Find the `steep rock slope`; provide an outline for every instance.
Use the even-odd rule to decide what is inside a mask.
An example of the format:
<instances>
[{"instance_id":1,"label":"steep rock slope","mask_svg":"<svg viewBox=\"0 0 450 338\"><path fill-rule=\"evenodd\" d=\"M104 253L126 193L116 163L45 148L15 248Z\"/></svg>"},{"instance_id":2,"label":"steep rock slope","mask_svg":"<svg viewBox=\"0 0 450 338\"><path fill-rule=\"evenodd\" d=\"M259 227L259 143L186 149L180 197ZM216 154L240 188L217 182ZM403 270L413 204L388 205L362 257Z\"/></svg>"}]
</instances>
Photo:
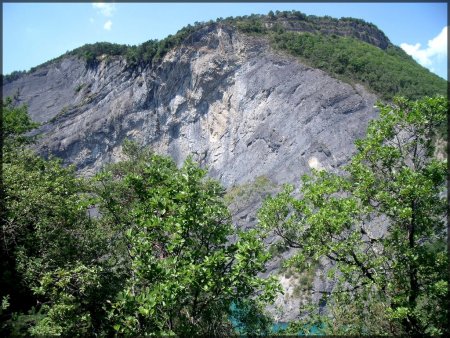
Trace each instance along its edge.
<instances>
[{"instance_id":1,"label":"steep rock slope","mask_svg":"<svg viewBox=\"0 0 450 338\"><path fill-rule=\"evenodd\" d=\"M82 173L92 174L106 163L120 158L121 144L126 137L153 147L157 152L169 154L180 164L190 153L226 186L245 183L263 174L276 182L291 182L312 167L334 168L344 163L352 152L354 140L363 136L367 122L377 114L372 107L377 97L366 92L364 88L337 81L321 71L304 66L295 59L272 51L264 39L247 37L224 25L210 25L195 33L189 42L169 52L156 68L129 69L122 57L106 58L94 67L86 67L84 61L75 57L65 58L4 85L4 96L15 96L18 101L28 103L31 116L35 120L44 123L37 133L43 134L37 148L44 154L55 154L69 163L74 163Z\"/></svg>"},{"instance_id":2,"label":"steep rock slope","mask_svg":"<svg viewBox=\"0 0 450 338\"><path fill-rule=\"evenodd\" d=\"M105 57L95 66L87 66L84 60L73 56L66 57L45 65L3 86L4 96L13 96L18 103L27 103L33 120L44 123L36 132L41 135L36 148L43 154L60 156L67 164L74 163L83 175L92 175L107 163L121 158L121 145L124 139L129 138L150 146L158 153L170 154L179 164L190 154L209 170L210 176L219 179L227 188L251 182L257 177L265 177L274 183L296 182L300 176L313 168L336 170L349 159L354 149L353 140L363 137L369 120L377 115L374 105L376 98L361 86L352 86L334 79L322 71L305 66L295 58L272 50L265 38L245 36L228 25L214 24L205 27L194 33L187 42L167 53L156 67L129 67L123 56ZM234 201L231 206L235 224L244 228L254 226L257 212L263 196L255 195L247 199ZM291 320L297 316L301 299L291 295L298 281L283 277L286 294L278 299L277 304L282 310L272 310L281 322ZM280 260L292 254L288 250L269 266L267 274L275 273L279 268ZM316 276L315 286L319 288L326 288ZM269 186L265 194L276 189L274 184Z\"/></svg>"}]
</instances>

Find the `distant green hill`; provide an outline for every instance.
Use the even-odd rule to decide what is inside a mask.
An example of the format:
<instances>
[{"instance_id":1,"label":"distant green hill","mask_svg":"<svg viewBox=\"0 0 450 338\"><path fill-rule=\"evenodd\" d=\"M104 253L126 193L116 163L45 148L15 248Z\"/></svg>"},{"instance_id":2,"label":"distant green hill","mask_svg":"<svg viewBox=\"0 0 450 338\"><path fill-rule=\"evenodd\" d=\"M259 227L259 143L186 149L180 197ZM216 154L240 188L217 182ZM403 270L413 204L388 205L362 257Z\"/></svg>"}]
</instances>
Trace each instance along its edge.
<instances>
[{"instance_id":1,"label":"distant green hill","mask_svg":"<svg viewBox=\"0 0 450 338\"><path fill-rule=\"evenodd\" d=\"M233 26L243 33L267 37L275 49L297 56L304 63L312 67L320 69L343 81L362 84L385 100L389 100L397 94L413 99L428 95L447 95L447 82L418 64L400 48L392 44L383 32L374 25L363 20L351 18L334 19L328 16L323 17L309 16L297 11L277 12L264 15L253 15L239 17L219 18L215 21L200 22L184 27L174 35L170 35L162 40L150 40L136 46L121 45L104 42L85 45L47 62L44 65L69 55L73 55L85 58L88 66L95 66L100 56L105 55L109 56L120 55L126 57L129 67L143 66L158 63L169 50L183 43L188 43L195 32L203 28L216 24ZM25 72L15 72L6 76L4 81L10 82Z\"/></svg>"}]
</instances>

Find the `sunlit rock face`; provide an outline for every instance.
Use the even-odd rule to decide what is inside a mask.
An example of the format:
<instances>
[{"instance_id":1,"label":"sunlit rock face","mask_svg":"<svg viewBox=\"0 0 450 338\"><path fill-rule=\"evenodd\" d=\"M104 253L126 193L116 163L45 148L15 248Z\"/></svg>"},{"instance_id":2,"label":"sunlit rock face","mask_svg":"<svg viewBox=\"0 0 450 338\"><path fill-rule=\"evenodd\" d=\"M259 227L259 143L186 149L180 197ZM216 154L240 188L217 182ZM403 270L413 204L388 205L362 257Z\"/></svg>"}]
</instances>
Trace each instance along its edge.
<instances>
[{"instance_id":1,"label":"sunlit rock face","mask_svg":"<svg viewBox=\"0 0 450 338\"><path fill-rule=\"evenodd\" d=\"M297 183L301 175L314 169L335 171L350 158L354 151L354 141L364 136L368 122L378 114L373 107L377 98L358 85L353 86L334 79L322 71L305 66L297 59L272 50L266 40L240 34L234 29L225 25L213 24L196 32L180 46L170 51L158 65L130 69L123 57L104 57L95 67L88 67L82 59L70 57L48 64L3 85L3 96L13 96L18 103L27 103L32 119L42 123L37 149L44 155L52 154L62 158L66 164L75 164L81 175L94 175L104 164L122 159L122 143L127 138L149 146L157 153L168 154L180 165L189 154L208 170L210 176L218 179L228 188L250 182L259 176L265 176L275 183ZM235 224L245 228L256 224L256 212L263 198L255 198L231 207ZM289 320L296 317L296 312L287 311L279 320ZM270 266L268 273L276 272L278 265ZM299 308L294 302L287 305L286 309ZM284 280L287 288L291 288L289 281Z\"/></svg>"}]
</instances>

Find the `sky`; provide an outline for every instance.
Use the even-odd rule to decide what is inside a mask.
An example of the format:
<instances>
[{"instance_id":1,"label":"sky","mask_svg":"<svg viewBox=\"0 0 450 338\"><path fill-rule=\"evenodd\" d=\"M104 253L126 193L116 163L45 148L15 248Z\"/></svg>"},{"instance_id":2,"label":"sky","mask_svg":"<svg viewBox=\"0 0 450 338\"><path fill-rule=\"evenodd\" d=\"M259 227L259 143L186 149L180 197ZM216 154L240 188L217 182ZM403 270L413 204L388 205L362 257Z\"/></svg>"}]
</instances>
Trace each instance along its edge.
<instances>
[{"instance_id":1,"label":"sky","mask_svg":"<svg viewBox=\"0 0 450 338\"><path fill-rule=\"evenodd\" d=\"M85 44L103 41L132 45L139 44L151 39L161 39L189 24L223 17L256 14L266 14L270 11L297 10L309 15L359 18L374 24L383 31L394 44L400 46L418 62L443 78L447 80L447 3L306 3L302 2L280 3L259 2L245 3L85 3L2 3L2 12L3 35L2 74L8 74L14 71L27 70Z\"/></svg>"}]
</instances>

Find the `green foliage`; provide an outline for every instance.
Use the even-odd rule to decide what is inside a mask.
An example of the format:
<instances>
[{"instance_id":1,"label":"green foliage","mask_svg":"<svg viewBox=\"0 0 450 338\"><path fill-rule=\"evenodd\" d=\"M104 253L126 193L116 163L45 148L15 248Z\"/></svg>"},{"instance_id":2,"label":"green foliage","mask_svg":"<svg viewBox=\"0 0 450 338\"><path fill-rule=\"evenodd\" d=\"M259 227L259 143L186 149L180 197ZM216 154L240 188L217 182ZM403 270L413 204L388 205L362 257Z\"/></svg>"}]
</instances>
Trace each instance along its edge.
<instances>
[{"instance_id":1,"label":"green foliage","mask_svg":"<svg viewBox=\"0 0 450 338\"><path fill-rule=\"evenodd\" d=\"M446 81L433 74L426 69L420 66L397 47L390 46L386 51L354 38L304 33L287 32L272 35L271 40L274 47L288 52L299 57L313 67L321 69L343 80L364 84L385 99L391 99L398 94L413 99L426 95L446 94L447 88Z\"/></svg>"},{"instance_id":2,"label":"green foliage","mask_svg":"<svg viewBox=\"0 0 450 338\"><path fill-rule=\"evenodd\" d=\"M174 47L179 45L183 42L193 33L207 24L197 22L195 26L188 25L180 30L174 35L170 35L164 39L160 40L150 40L139 45L134 46L122 45L104 42L101 42L93 44L88 44L65 54L68 55L72 55L84 58L88 66L95 66L103 55L110 56L123 56L126 58L128 66L133 68L133 67L150 65L160 61L167 52Z\"/></svg>"},{"instance_id":3,"label":"green foliage","mask_svg":"<svg viewBox=\"0 0 450 338\"><path fill-rule=\"evenodd\" d=\"M45 252L52 256L59 256L61 260L65 259L64 255L70 248L70 242L66 236L77 235L70 233L70 228L55 228L55 224L70 224L74 226L83 221L83 206L78 193L80 189L80 181L74 178L73 168L62 168L58 160L45 161L25 150L14 154L8 153L4 155L4 164L3 169L7 203L6 218L7 227L3 230L7 235L3 242L4 245L22 245L33 251ZM65 251L60 253L61 246L67 246ZM39 243L35 243L36 235L39 239ZM30 231L32 226L35 227L35 231ZM42 248L37 247L42 244Z\"/></svg>"},{"instance_id":4,"label":"green foliage","mask_svg":"<svg viewBox=\"0 0 450 338\"><path fill-rule=\"evenodd\" d=\"M273 322L269 315L266 314L262 304L251 299L245 299L233 303L231 307L231 320L233 323L236 331L241 335L249 335L253 336L258 335L267 335L272 333Z\"/></svg>"},{"instance_id":5,"label":"green foliage","mask_svg":"<svg viewBox=\"0 0 450 338\"><path fill-rule=\"evenodd\" d=\"M3 297L2 300L0 312L1 313L6 310L7 310L10 305L9 300L9 295L7 295Z\"/></svg>"},{"instance_id":6,"label":"green foliage","mask_svg":"<svg viewBox=\"0 0 450 338\"><path fill-rule=\"evenodd\" d=\"M41 278L38 286L34 288L34 294L44 296L49 299L51 305L44 304L40 310L46 315L40 320L29 331L31 335L44 336L71 336L75 335L80 336L86 336L91 334L94 330L91 314L83 302L94 299L101 288L99 274L102 270L98 267L87 267L80 262L76 262L68 269L61 268L45 273Z\"/></svg>"},{"instance_id":7,"label":"green foliage","mask_svg":"<svg viewBox=\"0 0 450 338\"><path fill-rule=\"evenodd\" d=\"M272 256L278 256L289 249L289 247L285 245L286 244L282 241L278 241L274 243L269 247L269 251L271 255Z\"/></svg>"},{"instance_id":8,"label":"green foliage","mask_svg":"<svg viewBox=\"0 0 450 338\"><path fill-rule=\"evenodd\" d=\"M257 273L263 270L268 257L256 232L241 233L236 243L231 244L226 240L233 232L228 211L222 203L223 189L214 181L205 179L205 172L188 159L180 170L171 159L151 154L142 156L135 144L127 144L130 160L114 165L97 177L103 202L101 209L105 219L112 223L109 227L121 233L116 236L124 241L131 271L124 288L111 303L109 316L115 330L121 334L221 334L232 333L228 318L232 303L254 297L260 291L259 299L272 300L277 289L273 280L263 280L257 277Z\"/></svg>"},{"instance_id":9,"label":"green foliage","mask_svg":"<svg viewBox=\"0 0 450 338\"><path fill-rule=\"evenodd\" d=\"M262 21L257 19L252 19L248 20L236 21L236 27L241 31L245 33L256 33L263 34L267 32L267 30L264 25Z\"/></svg>"},{"instance_id":10,"label":"green foliage","mask_svg":"<svg viewBox=\"0 0 450 338\"><path fill-rule=\"evenodd\" d=\"M70 52L66 53L66 55L71 55L80 57L84 58L88 66L95 66L98 62L98 58L104 55L111 56L124 55L129 46L112 43L106 42L99 42L92 44L87 44L74 50Z\"/></svg>"},{"instance_id":11,"label":"green foliage","mask_svg":"<svg viewBox=\"0 0 450 338\"><path fill-rule=\"evenodd\" d=\"M26 74L26 71L14 71L10 74L6 75L4 75L3 80L4 83L8 83L14 81L19 78L25 74Z\"/></svg>"},{"instance_id":12,"label":"green foliage","mask_svg":"<svg viewBox=\"0 0 450 338\"><path fill-rule=\"evenodd\" d=\"M306 264L309 259L317 260L324 257L333 263L327 275L336 282L333 291L326 298L329 310L328 316L321 316L317 309L303 325L312 325L318 320L323 324L329 334L384 334L439 335L448 334L447 315L448 290L447 253L444 245L446 234L445 218L447 202L442 193L445 189L446 177L446 161L439 161L433 157L436 128L447 119L448 102L444 97L426 98L417 101L395 98L395 105L380 105L380 118L369 125L366 139L356 142L357 151L343 176L316 170L311 177L303 176L302 181L302 198L298 199L292 195L293 188L287 185L278 196L268 199L259 214L260 223L263 228L274 231L291 247L298 248L298 252L291 261L296 264Z\"/></svg>"},{"instance_id":13,"label":"green foliage","mask_svg":"<svg viewBox=\"0 0 450 338\"><path fill-rule=\"evenodd\" d=\"M31 141L22 134L35 126L28 117L25 107L15 108L7 104L3 116L3 123L7 132L3 134L5 147L3 153L1 233L0 238L1 259L0 297L8 297L9 306L0 313L2 335L28 336L32 334L43 335L61 334L67 336L82 334L78 321L85 322L85 329L94 324L96 330L89 328L89 335L99 329L105 313L99 300L115 288L107 283L115 283L115 277L108 271L101 273L102 289L95 292L87 292L90 281L80 267L94 271L102 269L105 262L104 256L107 252L106 234L102 232L88 215L87 210L93 201L87 193L87 181L75 177L74 167L63 168L59 160L53 159L44 160L25 147ZM55 279L53 284L49 283L50 277ZM74 277L69 280L63 273Z\"/></svg>"},{"instance_id":14,"label":"green foliage","mask_svg":"<svg viewBox=\"0 0 450 338\"><path fill-rule=\"evenodd\" d=\"M228 205L235 202L244 202L257 195L262 195L271 189L275 187L275 185L268 177L264 176L258 176L252 182L241 185L234 186L229 189L226 193L224 197L224 202Z\"/></svg>"},{"instance_id":15,"label":"green foliage","mask_svg":"<svg viewBox=\"0 0 450 338\"><path fill-rule=\"evenodd\" d=\"M87 308L92 305L92 298L87 300L77 296L52 299L53 295L36 291L41 279L62 269L70 271L77 261L90 264L104 252L104 246L94 225L87 216L86 209L90 202L88 197L83 194L84 182L74 177L74 168L63 168L58 160L43 160L30 151L20 148L4 152L3 177L5 200L5 208L3 212L1 240L2 260L1 293L10 295L11 307L4 317L8 318L11 312L25 311L29 306L37 301L46 304L39 309L40 316L30 315L16 315L16 319L10 321L5 330L13 329L26 335L33 332L45 335L57 332L41 330L53 323L55 331L57 325L67 325L59 334L72 335L79 331L76 325L68 326L68 307L81 307L85 313ZM27 327L20 329L20 322ZM70 286L77 289L78 283ZM38 329L42 331L26 331ZM75 316L72 321L78 321ZM61 321L55 325L56 320Z\"/></svg>"},{"instance_id":16,"label":"green foliage","mask_svg":"<svg viewBox=\"0 0 450 338\"><path fill-rule=\"evenodd\" d=\"M320 34L332 36L343 36L352 37L371 44L384 50L392 45L389 40L382 31L380 31L376 25L366 22L362 19L348 18L335 19L329 16L319 17L312 15L307 15L298 11L293 10L274 13L270 11L268 15L262 15L254 14L224 19L222 22L236 26L241 32L248 33L264 33L277 32L281 28L288 31L307 32L314 34Z\"/></svg>"},{"instance_id":17,"label":"green foliage","mask_svg":"<svg viewBox=\"0 0 450 338\"><path fill-rule=\"evenodd\" d=\"M164 39L159 41L157 40L150 40L140 45L129 47L125 55L129 66L131 67L138 66L144 66L148 64L153 64L159 62L168 51L186 41L190 37L192 38L192 34L206 25L205 23L200 23L196 22L194 26L189 25L181 29L174 35L170 35Z\"/></svg>"},{"instance_id":18,"label":"green foliage","mask_svg":"<svg viewBox=\"0 0 450 338\"><path fill-rule=\"evenodd\" d=\"M27 112L27 105L17 106L14 105L12 99L8 97L2 103L2 141L6 147L14 146L18 146L22 144L31 142L31 138L24 136L25 133L39 126L39 124L32 121Z\"/></svg>"}]
</instances>

